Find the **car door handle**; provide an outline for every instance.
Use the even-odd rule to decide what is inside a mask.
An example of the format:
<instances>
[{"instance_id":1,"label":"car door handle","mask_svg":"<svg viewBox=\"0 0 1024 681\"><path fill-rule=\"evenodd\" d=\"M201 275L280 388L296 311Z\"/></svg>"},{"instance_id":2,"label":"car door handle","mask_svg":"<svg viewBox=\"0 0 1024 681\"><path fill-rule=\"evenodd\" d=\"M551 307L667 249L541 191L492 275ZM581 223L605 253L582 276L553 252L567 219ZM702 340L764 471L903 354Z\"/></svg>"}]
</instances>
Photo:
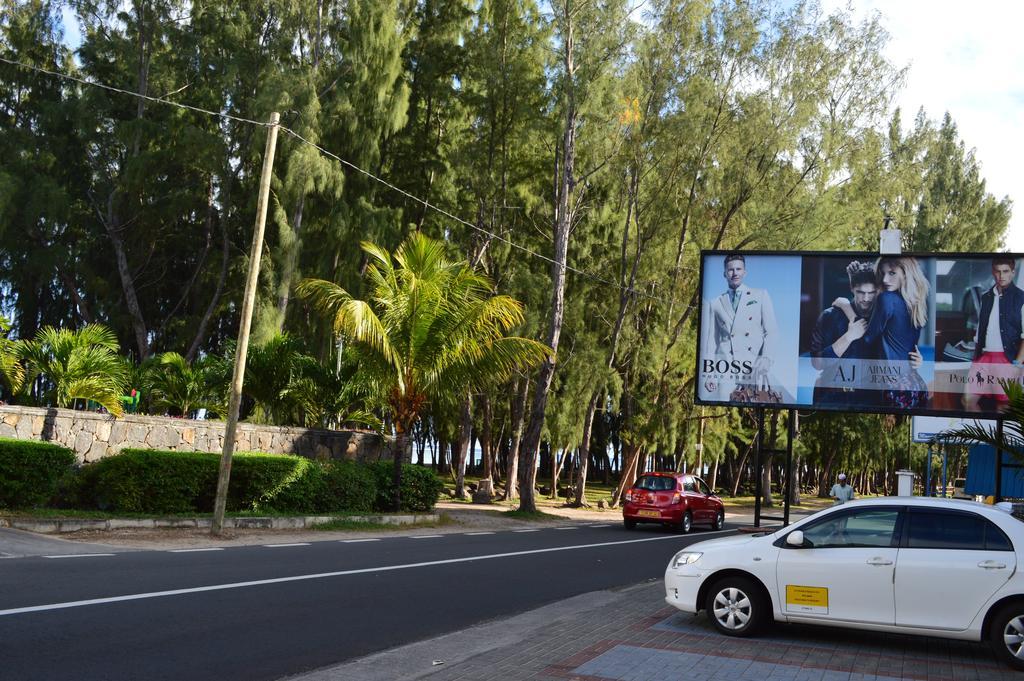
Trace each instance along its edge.
<instances>
[{"instance_id":1,"label":"car door handle","mask_svg":"<svg viewBox=\"0 0 1024 681\"><path fill-rule=\"evenodd\" d=\"M978 567L985 569L1006 569L1006 564L997 562L992 560L988 560L977 563Z\"/></svg>"},{"instance_id":2,"label":"car door handle","mask_svg":"<svg viewBox=\"0 0 1024 681\"><path fill-rule=\"evenodd\" d=\"M881 566L892 565L893 561L879 557L869 559L866 561L868 565Z\"/></svg>"}]
</instances>

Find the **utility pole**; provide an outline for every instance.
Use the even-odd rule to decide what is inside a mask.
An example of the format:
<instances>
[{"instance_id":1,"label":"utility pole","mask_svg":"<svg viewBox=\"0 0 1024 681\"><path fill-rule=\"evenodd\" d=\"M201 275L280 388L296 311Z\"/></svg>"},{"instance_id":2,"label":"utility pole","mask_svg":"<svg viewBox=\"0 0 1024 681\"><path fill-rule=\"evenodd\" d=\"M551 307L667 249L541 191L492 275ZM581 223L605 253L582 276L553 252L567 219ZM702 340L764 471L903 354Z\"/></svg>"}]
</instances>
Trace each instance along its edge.
<instances>
[{"instance_id":1,"label":"utility pole","mask_svg":"<svg viewBox=\"0 0 1024 681\"><path fill-rule=\"evenodd\" d=\"M218 536L222 532L232 459L235 443L251 323L262 249L273 165L280 117L278 111L270 114L264 159L259 188L257 211L241 317L223 448L220 464L211 531L211 535Z\"/></svg>"}]
</instances>

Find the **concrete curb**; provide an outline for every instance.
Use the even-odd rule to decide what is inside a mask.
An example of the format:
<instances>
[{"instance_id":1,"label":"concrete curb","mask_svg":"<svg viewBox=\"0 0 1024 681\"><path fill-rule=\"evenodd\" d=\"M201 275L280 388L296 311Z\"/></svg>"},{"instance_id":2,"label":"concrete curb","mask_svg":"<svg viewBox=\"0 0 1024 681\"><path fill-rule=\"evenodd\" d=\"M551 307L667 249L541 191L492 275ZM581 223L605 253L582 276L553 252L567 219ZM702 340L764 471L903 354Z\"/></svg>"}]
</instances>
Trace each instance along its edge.
<instances>
[{"instance_id":1,"label":"concrete curb","mask_svg":"<svg viewBox=\"0 0 1024 681\"><path fill-rule=\"evenodd\" d=\"M54 534L93 530L104 531L126 529L188 528L209 528L212 521L208 518L85 519L38 519L0 518L0 526L45 534ZM439 514L435 513L394 515L329 516L265 517L228 517L224 519L224 527L238 529L305 529L335 521L363 522L384 525L403 525L439 522Z\"/></svg>"}]
</instances>

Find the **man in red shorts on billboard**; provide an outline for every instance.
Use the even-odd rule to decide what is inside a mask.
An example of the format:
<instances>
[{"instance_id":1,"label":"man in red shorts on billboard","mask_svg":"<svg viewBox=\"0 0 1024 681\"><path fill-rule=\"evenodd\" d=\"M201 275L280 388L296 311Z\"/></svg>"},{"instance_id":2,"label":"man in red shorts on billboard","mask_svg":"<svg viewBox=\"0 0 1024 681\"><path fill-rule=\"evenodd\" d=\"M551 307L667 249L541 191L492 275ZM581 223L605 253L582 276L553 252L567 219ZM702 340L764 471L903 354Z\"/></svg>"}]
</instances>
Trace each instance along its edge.
<instances>
[{"instance_id":1,"label":"man in red shorts on billboard","mask_svg":"<svg viewBox=\"0 0 1024 681\"><path fill-rule=\"evenodd\" d=\"M1021 364L1024 359L1024 326L1024 292L1014 284L1016 263L1014 259L997 257L992 260L993 287L982 295L981 308L975 339L975 355L968 374L964 398L965 409L977 410L979 401L983 398L994 399L997 407L1006 404L1007 398L999 383L1000 379L1018 380L1021 373Z\"/></svg>"}]
</instances>

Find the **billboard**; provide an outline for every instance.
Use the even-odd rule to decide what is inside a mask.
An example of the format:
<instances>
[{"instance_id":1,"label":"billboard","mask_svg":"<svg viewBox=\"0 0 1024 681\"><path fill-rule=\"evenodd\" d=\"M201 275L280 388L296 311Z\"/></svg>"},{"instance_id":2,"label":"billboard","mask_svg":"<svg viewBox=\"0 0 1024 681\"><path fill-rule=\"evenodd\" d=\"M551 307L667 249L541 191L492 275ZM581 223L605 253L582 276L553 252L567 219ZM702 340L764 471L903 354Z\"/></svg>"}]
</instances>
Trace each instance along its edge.
<instances>
[{"instance_id":1,"label":"billboard","mask_svg":"<svg viewBox=\"0 0 1024 681\"><path fill-rule=\"evenodd\" d=\"M965 419L954 417L920 416L913 416L912 421L912 441L918 443L930 443L934 436L942 432L959 428L966 424L970 424L984 429L995 429L996 421L980 419Z\"/></svg>"},{"instance_id":2,"label":"billboard","mask_svg":"<svg viewBox=\"0 0 1024 681\"><path fill-rule=\"evenodd\" d=\"M1024 381L1024 290L1018 287L1022 256L1011 254L905 254L890 257L867 253L790 253L705 251L702 255L696 384L697 403L705 404L970 417L996 417L1007 403L999 380Z\"/></svg>"}]
</instances>

